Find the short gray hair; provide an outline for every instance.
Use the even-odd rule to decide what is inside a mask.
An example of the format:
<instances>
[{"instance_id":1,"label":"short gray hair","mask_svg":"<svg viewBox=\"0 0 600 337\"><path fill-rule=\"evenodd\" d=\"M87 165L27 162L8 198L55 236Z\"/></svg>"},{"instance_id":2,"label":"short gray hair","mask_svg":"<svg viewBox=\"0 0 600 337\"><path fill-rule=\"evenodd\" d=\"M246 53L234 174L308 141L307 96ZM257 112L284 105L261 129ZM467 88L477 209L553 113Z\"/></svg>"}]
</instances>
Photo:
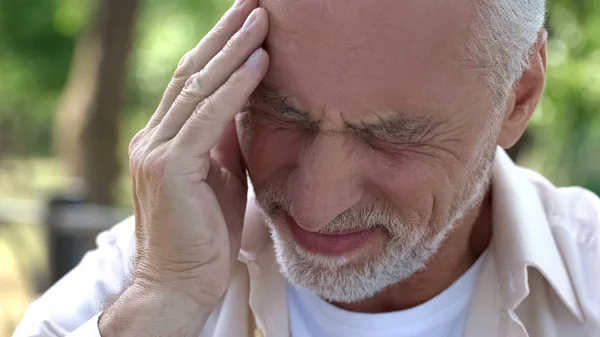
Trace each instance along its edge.
<instances>
[{"instance_id":1,"label":"short gray hair","mask_svg":"<svg viewBox=\"0 0 600 337\"><path fill-rule=\"evenodd\" d=\"M493 100L495 112L499 112L517 82L528 65L532 50L537 40L538 32L544 27L546 0L472 0L474 17L469 42L463 55L472 68L473 64L483 76L488 84Z\"/></svg>"}]
</instances>

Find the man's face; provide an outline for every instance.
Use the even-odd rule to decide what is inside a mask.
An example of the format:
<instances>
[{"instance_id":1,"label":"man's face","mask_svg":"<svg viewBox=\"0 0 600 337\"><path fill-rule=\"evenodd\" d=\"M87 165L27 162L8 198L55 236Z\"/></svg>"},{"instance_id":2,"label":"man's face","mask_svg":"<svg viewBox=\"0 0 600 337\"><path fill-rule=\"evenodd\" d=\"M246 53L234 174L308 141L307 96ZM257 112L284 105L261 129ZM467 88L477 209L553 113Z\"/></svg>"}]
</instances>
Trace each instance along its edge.
<instances>
[{"instance_id":1,"label":"man's face","mask_svg":"<svg viewBox=\"0 0 600 337\"><path fill-rule=\"evenodd\" d=\"M335 0L323 1L265 0L261 4L270 14L270 30L265 44L271 60L269 71L262 85L252 97L250 110L239 115L238 121L246 131L241 137L242 146L259 204L265 213L284 275L292 282L312 289L327 299L343 302L357 301L407 277L421 269L453 227L480 202L485 190L488 170L495 148L491 126L491 103L481 77L458 61L459 51L466 45L469 20L469 1L359 1Z\"/></svg>"}]
</instances>

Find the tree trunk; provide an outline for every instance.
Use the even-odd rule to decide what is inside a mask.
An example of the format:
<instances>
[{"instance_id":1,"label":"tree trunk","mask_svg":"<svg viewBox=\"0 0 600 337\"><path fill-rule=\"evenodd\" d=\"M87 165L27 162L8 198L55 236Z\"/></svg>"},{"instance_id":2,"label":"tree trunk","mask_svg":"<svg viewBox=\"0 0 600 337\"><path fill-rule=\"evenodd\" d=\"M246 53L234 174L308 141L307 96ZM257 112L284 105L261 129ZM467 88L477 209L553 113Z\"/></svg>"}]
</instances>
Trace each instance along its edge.
<instances>
[{"instance_id":1,"label":"tree trunk","mask_svg":"<svg viewBox=\"0 0 600 337\"><path fill-rule=\"evenodd\" d=\"M113 203L113 191L119 175L119 168L117 152L120 111L123 105L123 98L126 87L127 61L131 46L138 0L99 0L96 19L78 40L70 73L61 101L59 102L55 127L55 148L67 165L73 176L79 178L84 194L88 202L108 205Z\"/></svg>"}]
</instances>

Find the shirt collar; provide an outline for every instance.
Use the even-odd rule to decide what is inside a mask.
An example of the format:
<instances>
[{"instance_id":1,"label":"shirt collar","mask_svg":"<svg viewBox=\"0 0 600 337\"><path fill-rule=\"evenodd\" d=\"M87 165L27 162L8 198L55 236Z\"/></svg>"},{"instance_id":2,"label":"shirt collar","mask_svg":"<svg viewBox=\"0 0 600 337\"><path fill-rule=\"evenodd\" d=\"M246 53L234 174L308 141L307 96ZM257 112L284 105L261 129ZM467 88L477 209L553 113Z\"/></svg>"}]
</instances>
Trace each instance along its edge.
<instances>
[{"instance_id":1,"label":"shirt collar","mask_svg":"<svg viewBox=\"0 0 600 337\"><path fill-rule=\"evenodd\" d=\"M262 213L255 203L253 192L249 190L249 197L244 222L244 230L242 236L242 245L238 259L247 265L250 281L249 304L252 311L258 328L255 332L255 336L268 336L286 337L290 336L287 301L286 284L275 258L274 248L269 236L269 231L263 220Z\"/></svg>"},{"instance_id":2,"label":"shirt collar","mask_svg":"<svg viewBox=\"0 0 600 337\"><path fill-rule=\"evenodd\" d=\"M515 310L529 294L528 267L536 268L551 285L568 310L579 320L583 321L583 315L570 279L551 230L547 215L538 191L521 168L514 164L503 149L499 147L493 164L491 177L493 242L501 295L508 310ZM270 256L270 254L262 254L266 247L272 248L267 228L263 221L261 212L256 205L252 190L250 190L245 221L240 260L246 262L257 260L261 256Z\"/></svg>"},{"instance_id":3,"label":"shirt collar","mask_svg":"<svg viewBox=\"0 0 600 337\"><path fill-rule=\"evenodd\" d=\"M544 208L539 192L522 168L515 165L503 149L498 148L492 170L491 192L492 196L492 222L493 230L492 243L494 247L497 270L501 294L508 310L515 310L529 294L528 273L528 266L537 269L551 285L554 290L568 310L579 320L583 320L583 316L569 276L552 233L547 213Z\"/></svg>"}]
</instances>

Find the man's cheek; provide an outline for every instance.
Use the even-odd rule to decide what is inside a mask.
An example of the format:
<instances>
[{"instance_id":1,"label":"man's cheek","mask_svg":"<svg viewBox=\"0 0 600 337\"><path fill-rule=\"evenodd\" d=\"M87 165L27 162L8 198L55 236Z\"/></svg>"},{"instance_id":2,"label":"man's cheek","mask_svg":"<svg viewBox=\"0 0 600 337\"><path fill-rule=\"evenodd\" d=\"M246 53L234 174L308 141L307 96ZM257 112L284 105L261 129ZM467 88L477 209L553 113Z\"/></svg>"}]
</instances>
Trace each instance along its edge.
<instances>
[{"instance_id":1,"label":"man's cheek","mask_svg":"<svg viewBox=\"0 0 600 337\"><path fill-rule=\"evenodd\" d=\"M275 175L279 177L286 175L297 166L301 156L303 140L301 136L296 132L291 132L284 130L279 130L255 124L252 128L251 137L247 141L248 143L246 156L249 169L255 178L264 179L275 179Z\"/></svg>"}]
</instances>

